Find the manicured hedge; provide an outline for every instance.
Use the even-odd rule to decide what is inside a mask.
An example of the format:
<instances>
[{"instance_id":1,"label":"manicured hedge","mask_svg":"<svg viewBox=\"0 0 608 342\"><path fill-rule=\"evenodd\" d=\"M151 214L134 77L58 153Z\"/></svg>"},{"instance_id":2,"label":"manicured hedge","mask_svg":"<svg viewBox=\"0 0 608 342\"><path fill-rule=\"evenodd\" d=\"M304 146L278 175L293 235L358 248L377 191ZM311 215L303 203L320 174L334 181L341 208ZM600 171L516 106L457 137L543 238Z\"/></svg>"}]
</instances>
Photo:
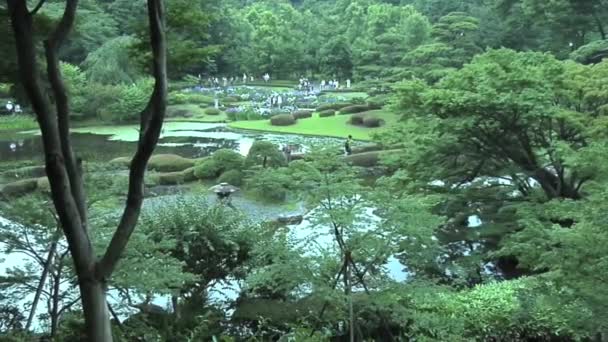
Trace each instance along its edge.
<instances>
[{"instance_id":1,"label":"manicured hedge","mask_svg":"<svg viewBox=\"0 0 608 342\"><path fill-rule=\"evenodd\" d=\"M323 118L324 117L330 117L335 115L335 110L331 109L327 109L329 110L326 110L319 112L319 117Z\"/></svg>"},{"instance_id":2,"label":"manicured hedge","mask_svg":"<svg viewBox=\"0 0 608 342\"><path fill-rule=\"evenodd\" d=\"M304 110L297 110L299 111L295 111L292 115L293 115L295 119L309 118L312 117L312 111Z\"/></svg>"},{"instance_id":3,"label":"manicured hedge","mask_svg":"<svg viewBox=\"0 0 608 342\"><path fill-rule=\"evenodd\" d=\"M207 159L202 162L194 167L193 173L196 178L201 179L212 179L218 176L219 172L220 172L220 168L218 164L215 160L211 159Z\"/></svg>"},{"instance_id":4,"label":"manicured hedge","mask_svg":"<svg viewBox=\"0 0 608 342\"><path fill-rule=\"evenodd\" d=\"M331 109L335 110L339 110L343 108L348 107L354 105L351 103L334 103L330 104L325 104L320 106L315 109L319 112Z\"/></svg>"},{"instance_id":5,"label":"manicured hedge","mask_svg":"<svg viewBox=\"0 0 608 342\"><path fill-rule=\"evenodd\" d=\"M369 128L375 127L379 127L383 124L383 120L382 120L379 118L372 116L368 116L363 118L363 125L366 127L371 127Z\"/></svg>"},{"instance_id":6,"label":"manicured hedge","mask_svg":"<svg viewBox=\"0 0 608 342\"><path fill-rule=\"evenodd\" d=\"M340 114L348 114L359 113L371 110L371 108L367 105L354 105L346 107L340 109Z\"/></svg>"},{"instance_id":7,"label":"manicured hedge","mask_svg":"<svg viewBox=\"0 0 608 342\"><path fill-rule=\"evenodd\" d=\"M363 125L365 119L365 115L363 114L355 114L350 117L350 123L354 125Z\"/></svg>"},{"instance_id":8,"label":"manicured hedge","mask_svg":"<svg viewBox=\"0 0 608 342\"><path fill-rule=\"evenodd\" d=\"M182 171L195 165L195 161L191 159L185 158L178 155L170 154L159 154L151 157L148 164L148 168L155 170L159 172L171 172Z\"/></svg>"},{"instance_id":9,"label":"manicured hedge","mask_svg":"<svg viewBox=\"0 0 608 342\"><path fill-rule=\"evenodd\" d=\"M287 126L292 125L296 123L296 120L293 115L289 114L281 114L271 117L270 122L271 120L271 125L276 126Z\"/></svg>"}]
</instances>

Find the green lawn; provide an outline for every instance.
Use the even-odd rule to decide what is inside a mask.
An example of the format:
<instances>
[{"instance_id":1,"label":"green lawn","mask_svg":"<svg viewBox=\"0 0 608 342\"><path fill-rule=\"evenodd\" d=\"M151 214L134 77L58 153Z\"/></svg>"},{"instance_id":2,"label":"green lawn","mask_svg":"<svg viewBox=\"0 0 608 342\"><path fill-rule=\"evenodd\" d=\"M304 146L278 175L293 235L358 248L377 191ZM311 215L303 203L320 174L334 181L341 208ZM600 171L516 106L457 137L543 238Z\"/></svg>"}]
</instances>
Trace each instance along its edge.
<instances>
[{"instance_id":1,"label":"green lawn","mask_svg":"<svg viewBox=\"0 0 608 342\"><path fill-rule=\"evenodd\" d=\"M229 127L239 129L273 132L323 136L338 137L345 137L351 134L355 140L371 140L371 134L383 130L397 122L398 118L396 114L385 110L377 110L367 112L385 120L385 126L377 128L367 128L358 126L354 126L348 123L350 115L338 115L331 117L321 118L315 113L312 118L303 119L299 119L295 125L287 126L272 126L269 120L240 121L229 123Z\"/></svg>"},{"instance_id":2,"label":"green lawn","mask_svg":"<svg viewBox=\"0 0 608 342\"><path fill-rule=\"evenodd\" d=\"M13 115L9 116L0 116L0 132L27 130L38 129L38 124L34 117L29 115Z\"/></svg>"},{"instance_id":3,"label":"green lawn","mask_svg":"<svg viewBox=\"0 0 608 342\"><path fill-rule=\"evenodd\" d=\"M227 115L223 112L218 115L209 115L205 114L205 109L200 107L195 104L182 104L180 105L172 105L168 106L167 110L168 112L182 110L186 110L192 114L192 117L175 117L167 118L166 122L167 121L179 121L202 122L224 122L228 120Z\"/></svg>"},{"instance_id":4,"label":"green lawn","mask_svg":"<svg viewBox=\"0 0 608 342\"><path fill-rule=\"evenodd\" d=\"M345 98L346 100L350 100L356 98L362 98L364 99L369 97L368 93L362 92L358 92L355 91L351 92L323 92L321 96L321 98Z\"/></svg>"}]
</instances>

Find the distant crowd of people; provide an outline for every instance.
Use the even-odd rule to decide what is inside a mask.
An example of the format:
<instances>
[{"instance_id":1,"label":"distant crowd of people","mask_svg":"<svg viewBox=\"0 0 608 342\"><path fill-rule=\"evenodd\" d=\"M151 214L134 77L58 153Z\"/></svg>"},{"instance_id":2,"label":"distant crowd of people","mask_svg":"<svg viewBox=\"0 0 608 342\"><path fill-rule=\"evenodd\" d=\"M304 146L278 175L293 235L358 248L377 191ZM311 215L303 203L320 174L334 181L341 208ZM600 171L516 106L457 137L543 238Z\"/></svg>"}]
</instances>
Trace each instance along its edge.
<instances>
[{"instance_id":1,"label":"distant crowd of people","mask_svg":"<svg viewBox=\"0 0 608 342\"><path fill-rule=\"evenodd\" d=\"M22 109L20 105L12 102L13 101L9 101L5 104L4 109L5 109L4 112L6 115L10 115L22 113Z\"/></svg>"}]
</instances>

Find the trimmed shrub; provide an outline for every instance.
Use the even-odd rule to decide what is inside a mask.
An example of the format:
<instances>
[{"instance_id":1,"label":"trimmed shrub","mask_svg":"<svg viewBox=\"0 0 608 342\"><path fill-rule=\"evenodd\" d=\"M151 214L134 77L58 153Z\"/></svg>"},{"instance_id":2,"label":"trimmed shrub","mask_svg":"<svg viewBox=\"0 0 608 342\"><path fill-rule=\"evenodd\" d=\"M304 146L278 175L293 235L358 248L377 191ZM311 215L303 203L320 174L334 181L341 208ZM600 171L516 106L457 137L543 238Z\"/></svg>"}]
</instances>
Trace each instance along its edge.
<instances>
[{"instance_id":1,"label":"trimmed shrub","mask_svg":"<svg viewBox=\"0 0 608 342\"><path fill-rule=\"evenodd\" d=\"M197 179L194 174L194 167L191 167L182 171L181 172L183 176L184 182L189 182L194 181Z\"/></svg>"},{"instance_id":2,"label":"trimmed shrub","mask_svg":"<svg viewBox=\"0 0 608 342\"><path fill-rule=\"evenodd\" d=\"M351 116L349 122L354 125L363 125L365 117L365 115L363 114L355 114Z\"/></svg>"},{"instance_id":3,"label":"trimmed shrub","mask_svg":"<svg viewBox=\"0 0 608 342\"><path fill-rule=\"evenodd\" d=\"M319 117L323 118L324 117L330 117L335 115L335 110L331 109L327 109L329 110L326 110L319 112Z\"/></svg>"},{"instance_id":4,"label":"trimmed shrub","mask_svg":"<svg viewBox=\"0 0 608 342\"><path fill-rule=\"evenodd\" d=\"M184 176L182 172L171 172L167 173L161 173L157 175L158 179L158 183L161 185L176 185L184 183Z\"/></svg>"},{"instance_id":5,"label":"trimmed shrub","mask_svg":"<svg viewBox=\"0 0 608 342\"><path fill-rule=\"evenodd\" d=\"M37 186L37 190L49 192L51 190L50 187L50 183L47 177L45 176L46 177L41 177L36 180Z\"/></svg>"},{"instance_id":6,"label":"trimmed shrub","mask_svg":"<svg viewBox=\"0 0 608 342\"><path fill-rule=\"evenodd\" d=\"M208 115L218 115L222 112L220 110L213 107L209 107L204 110L204 113Z\"/></svg>"},{"instance_id":7,"label":"trimmed shrub","mask_svg":"<svg viewBox=\"0 0 608 342\"><path fill-rule=\"evenodd\" d=\"M168 100L169 105L182 104L214 104L214 98L210 96L204 95L199 93L195 93L179 92L178 91L169 93Z\"/></svg>"},{"instance_id":8,"label":"trimmed shrub","mask_svg":"<svg viewBox=\"0 0 608 342\"><path fill-rule=\"evenodd\" d=\"M370 110L370 107L367 105L354 105L346 107L340 109L340 114L349 114L365 112Z\"/></svg>"},{"instance_id":9,"label":"trimmed shrub","mask_svg":"<svg viewBox=\"0 0 608 342\"><path fill-rule=\"evenodd\" d=\"M379 118L372 116L368 116L363 119L363 125L366 127L371 127L369 128L375 127L379 127L383 124L383 120L382 120Z\"/></svg>"},{"instance_id":10,"label":"trimmed shrub","mask_svg":"<svg viewBox=\"0 0 608 342\"><path fill-rule=\"evenodd\" d=\"M218 168L219 173L221 173L230 170L238 170L242 169L244 162L245 158L241 155L233 150L227 149L220 149L215 152L211 157L216 163Z\"/></svg>"},{"instance_id":11,"label":"trimmed shrub","mask_svg":"<svg viewBox=\"0 0 608 342\"><path fill-rule=\"evenodd\" d=\"M192 115L190 111L182 108L177 109L169 107L166 112L168 118L169 117L191 117Z\"/></svg>"},{"instance_id":12,"label":"trimmed shrub","mask_svg":"<svg viewBox=\"0 0 608 342\"><path fill-rule=\"evenodd\" d=\"M331 109L335 110L339 110L343 108L348 107L354 105L351 103L333 103L329 104L325 104L317 107L316 110L318 112Z\"/></svg>"},{"instance_id":13,"label":"trimmed shrub","mask_svg":"<svg viewBox=\"0 0 608 342\"><path fill-rule=\"evenodd\" d=\"M219 178L218 182L225 182L232 185L237 186L241 186L243 183L243 174L241 171L232 169L234 170L230 170L223 172Z\"/></svg>"},{"instance_id":14,"label":"trimmed shrub","mask_svg":"<svg viewBox=\"0 0 608 342\"><path fill-rule=\"evenodd\" d=\"M211 159L206 159L201 163L195 166L193 171L193 175L198 179L211 179L215 178L220 174L220 170L219 166L215 160Z\"/></svg>"},{"instance_id":15,"label":"trimmed shrub","mask_svg":"<svg viewBox=\"0 0 608 342\"><path fill-rule=\"evenodd\" d=\"M293 115L295 119L309 118L312 117L312 111L304 110L298 110L291 114Z\"/></svg>"},{"instance_id":16,"label":"trimmed shrub","mask_svg":"<svg viewBox=\"0 0 608 342\"><path fill-rule=\"evenodd\" d=\"M228 96L223 99L223 102L230 103L238 102L242 100L238 97L234 96Z\"/></svg>"},{"instance_id":17,"label":"trimmed shrub","mask_svg":"<svg viewBox=\"0 0 608 342\"><path fill-rule=\"evenodd\" d=\"M281 114L271 117L270 122L271 120L271 125L276 126L287 126L292 125L296 123L296 120L293 115L289 114Z\"/></svg>"},{"instance_id":18,"label":"trimmed shrub","mask_svg":"<svg viewBox=\"0 0 608 342\"><path fill-rule=\"evenodd\" d=\"M1 189L1 193L6 196L21 196L33 191L37 189L37 179L25 179L19 181L7 184Z\"/></svg>"},{"instance_id":19,"label":"trimmed shrub","mask_svg":"<svg viewBox=\"0 0 608 342\"><path fill-rule=\"evenodd\" d=\"M194 160L182 157L178 155L170 154L159 154L151 157L148 164L148 168L160 172L169 172L182 171L195 165Z\"/></svg>"}]
</instances>

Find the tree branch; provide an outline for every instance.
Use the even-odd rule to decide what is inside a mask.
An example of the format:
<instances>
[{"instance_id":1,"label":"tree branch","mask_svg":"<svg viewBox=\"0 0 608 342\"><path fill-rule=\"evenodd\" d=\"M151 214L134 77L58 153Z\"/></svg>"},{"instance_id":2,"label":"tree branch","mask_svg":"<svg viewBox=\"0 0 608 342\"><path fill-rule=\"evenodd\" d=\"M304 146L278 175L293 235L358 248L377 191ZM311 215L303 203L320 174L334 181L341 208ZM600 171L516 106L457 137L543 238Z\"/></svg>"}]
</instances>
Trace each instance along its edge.
<instances>
[{"instance_id":1,"label":"tree branch","mask_svg":"<svg viewBox=\"0 0 608 342\"><path fill-rule=\"evenodd\" d=\"M39 11L46 1L47 0L40 0L34 9L31 11L29 13L30 16L33 16Z\"/></svg>"},{"instance_id":2,"label":"tree branch","mask_svg":"<svg viewBox=\"0 0 608 342\"><path fill-rule=\"evenodd\" d=\"M166 109L167 86L166 71L166 45L164 27L164 10L162 0L148 0L148 12L150 27L150 33L153 56L153 67L155 82L154 91L145 110L140 115L140 125L143 129L140 133L140 137L137 150L131 164L129 179L129 188L125 207L118 227L105 253L96 266L95 272L98 279L105 279L111 274L125 248L138 220L143 200L144 185L143 180L147 164L156 146L161 131Z\"/></svg>"}]
</instances>

